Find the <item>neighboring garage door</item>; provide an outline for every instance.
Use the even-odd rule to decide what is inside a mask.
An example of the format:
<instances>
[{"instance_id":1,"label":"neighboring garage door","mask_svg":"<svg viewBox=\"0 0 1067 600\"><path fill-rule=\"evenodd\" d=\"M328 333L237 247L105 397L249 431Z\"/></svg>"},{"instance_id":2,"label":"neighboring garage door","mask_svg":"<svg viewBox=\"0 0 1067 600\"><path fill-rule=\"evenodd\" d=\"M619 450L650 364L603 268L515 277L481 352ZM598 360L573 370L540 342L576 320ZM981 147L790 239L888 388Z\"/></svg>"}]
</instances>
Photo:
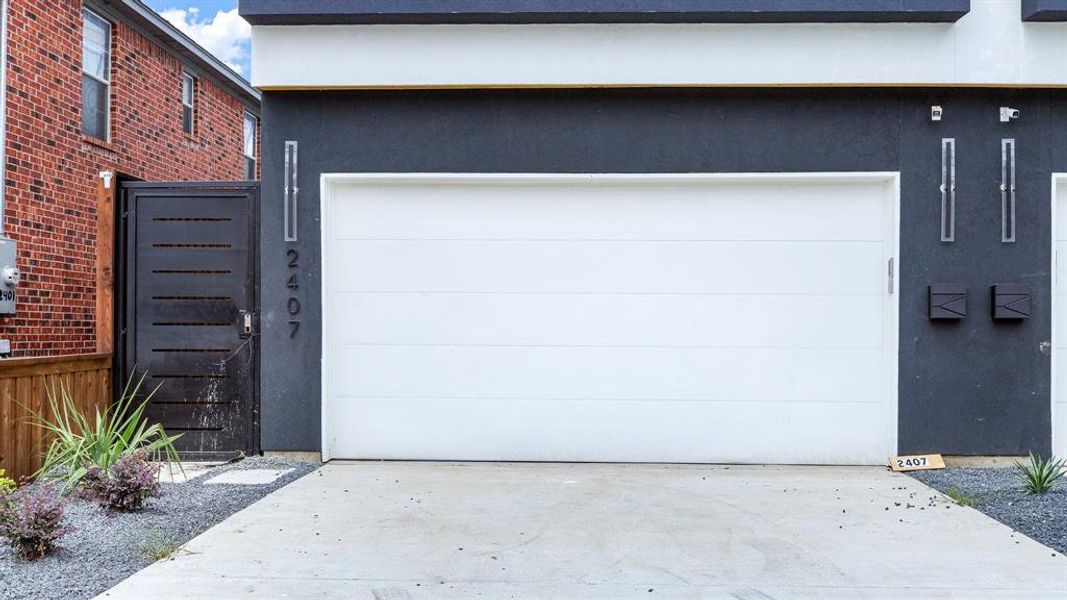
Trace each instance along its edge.
<instances>
[{"instance_id":1,"label":"neighboring garage door","mask_svg":"<svg viewBox=\"0 0 1067 600\"><path fill-rule=\"evenodd\" d=\"M890 262L896 252L896 178L882 174L734 175L382 175L323 176L324 370L323 396L324 452L329 458L496 460L884 464L896 443L896 300Z\"/></svg>"},{"instance_id":2,"label":"neighboring garage door","mask_svg":"<svg viewBox=\"0 0 1067 600\"><path fill-rule=\"evenodd\" d=\"M1053 288L1054 292L1052 316L1053 342L1052 381L1052 454L1061 457L1067 456L1067 174L1059 174L1053 181L1053 252Z\"/></svg>"}]
</instances>

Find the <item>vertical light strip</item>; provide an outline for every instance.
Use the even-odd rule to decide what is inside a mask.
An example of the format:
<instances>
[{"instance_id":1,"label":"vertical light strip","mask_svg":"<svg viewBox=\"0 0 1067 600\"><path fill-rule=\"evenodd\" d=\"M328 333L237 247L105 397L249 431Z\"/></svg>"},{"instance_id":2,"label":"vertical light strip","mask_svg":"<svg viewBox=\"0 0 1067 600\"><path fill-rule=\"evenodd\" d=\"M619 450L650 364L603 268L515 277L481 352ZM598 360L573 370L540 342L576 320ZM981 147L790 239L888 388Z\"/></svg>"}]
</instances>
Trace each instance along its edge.
<instances>
[{"instance_id":1,"label":"vertical light strip","mask_svg":"<svg viewBox=\"0 0 1067 600\"><path fill-rule=\"evenodd\" d=\"M1002 199L1002 243L1014 243L1016 239L1016 180L1015 157L1015 139L1011 138L1002 139L1002 182L1000 188Z\"/></svg>"},{"instance_id":2,"label":"vertical light strip","mask_svg":"<svg viewBox=\"0 0 1067 600\"><path fill-rule=\"evenodd\" d=\"M284 242L297 242L297 205L299 188L297 184L298 150L298 143L294 141L285 141L284 180Z\"/></svg>"},{"instance_id":3,"label":"vertical light strip","mask_svg":"<svg viewBox=\"0 0 1067 600\"><path fill-rule=\"evenodd\" d=\"M941 242L955 242L955 138L943 138L941 142L941 183L940 187L941 197L941 215L940 238Z\"/></svg>"}]
</instances>

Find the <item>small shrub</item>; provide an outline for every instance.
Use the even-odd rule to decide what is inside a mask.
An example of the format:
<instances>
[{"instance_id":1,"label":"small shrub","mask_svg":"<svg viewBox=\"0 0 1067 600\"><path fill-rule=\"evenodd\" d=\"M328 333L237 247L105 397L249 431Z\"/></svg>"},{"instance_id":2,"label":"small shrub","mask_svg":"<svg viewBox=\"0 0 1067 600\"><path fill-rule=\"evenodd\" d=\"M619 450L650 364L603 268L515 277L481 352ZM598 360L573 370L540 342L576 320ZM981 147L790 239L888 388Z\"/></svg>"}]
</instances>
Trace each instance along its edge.
<instances>
[{"instance_id":1,"label":"small shrub","mask_svg":"<svg viewBox=\"0 0 1067 600\"><path fill-rule=\"evenodd\" d=\"M148 536L139 544L139 548L143 556L148 560L155 562L167 559L171 557L181 549L182 543L180 536L173 532L158 531L153 534Z\"/></svg>"},{"instance_id":2,"label":"small shrub","mask_svg":"<svg viewBox=\"0 0 1067 600\"><path fill-rule=\"evenodd\" d=\"M51 486L41 485L32 487L24 487L12 492L0 506L0 536L4 537L18 556L27 561L33 561L42 558L56 549L61 538L72 531L72 527L63 525L65 501L57 495Z\"/></svg>"},{"instance_id":3,"label":"small shrub","mask_svg":"<svg viewBox=\"0 0 1067 600\"><path fill-rule=\"evenodd\" d=\"M6 471L4 469L0 469L0 497L6 496L12 493L16 487L15 481L5 476Z\"/></svg>"},{"instance_id":4,"label":"small shrub","mask_svg":"<svg viewBox=\"0 0 1067 600\"><path fill-rule=\"evenodd\" d=\"M947 490L946 495L948 496L960 506L969 507L973 506L974 502L974 498L956 486L954 486Z\"/></svg>"},{"instance_id":5,"label":"small shrub","mask_svg":"<svg viewBox=\"0 0 1067 600\"><path fill-rule=\"evenodd\" d=\"M141 509L148 498L160 495L160 485L158 479L160 465L149 463L147 450L139 450L119 457L107 470L95 466L88 469L80 484L79 495L102 506L110 513L135 511Z\"/></svg>"},{"instance_id":6,"label":"small shrub","mask_svg":"<svg viewBox=\"0 0 1067 600\"><path fill-rule=\"evenodd\" d=\"M1030 452L1028 463L1024 464L1016 463L1017 472L1023 483L1023 491L1029 494L1044 494L1059 484L1064 474L1064 460L1051 457L1047 460Z\"/></svg>"},{"instance_id":7,"label":"small shrub","mask_svg":"<svg viewBox=\"0 0 1067 600\"><path fill-rule=\"evenodd\" d=\"M51 434L53 438L49 446L42 466L37 475L63 479L65 491L75 489L89 469L96 467L106 472L122 456L138 450L145 450L155 459L180 465L180 459L173 444L181 435L168 435L160 424L150 424L144 416L144 411L155 390L148 393L140 403L135 403L145 378L144 374L139 380L130 379L118 400L92 416L83 413L64 386L58 393L53 389L48 392L48 407L51 419L31 410L32 422Z\"/></svg>"}]
</instances>

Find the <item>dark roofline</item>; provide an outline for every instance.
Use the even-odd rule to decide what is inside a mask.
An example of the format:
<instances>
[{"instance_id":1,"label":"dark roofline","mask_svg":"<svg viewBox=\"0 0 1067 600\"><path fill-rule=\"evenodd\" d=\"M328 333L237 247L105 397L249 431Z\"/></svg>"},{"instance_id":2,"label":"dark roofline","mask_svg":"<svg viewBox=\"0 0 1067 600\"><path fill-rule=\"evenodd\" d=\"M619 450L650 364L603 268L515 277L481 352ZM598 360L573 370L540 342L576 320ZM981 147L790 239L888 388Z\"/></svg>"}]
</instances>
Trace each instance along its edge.
<instances>
[{"instance_id":1,"label":"dark roofline","mask_svg":"<svg viewBox=\"0 0 1067 600\"><path fill-rule=\"evenodd\" d=\"M1025 21L1067 21L1067 0L1022 0L1022 19Z\"/></svg>"},{"instance_id":2,"label":"dark roofline","mask_svg":"<svg viewBox=\"0 0 1067 600\"><path fill-rule=\"evenodd\" d=\"M239 13L252 25L359 24L478 24L591 23L793 23L816 22L955 22L970 11L970 0L239 0Z\"/></svg>"},{"instance_id":3,"label":"dark roofline","mask_svg":"<svg viewBox=\"0 0 1067 600\"><path fill-rule=\"evenodd\" d=\"M139 0L94 0L86 3L88 8L100 7L136 27L152 35L167 49L182 60L195 66L209 76L230 93L242 99L258 115L261 102L261 93L246 80L186 35L149 7Z\"/></svg>"}]
</instances>

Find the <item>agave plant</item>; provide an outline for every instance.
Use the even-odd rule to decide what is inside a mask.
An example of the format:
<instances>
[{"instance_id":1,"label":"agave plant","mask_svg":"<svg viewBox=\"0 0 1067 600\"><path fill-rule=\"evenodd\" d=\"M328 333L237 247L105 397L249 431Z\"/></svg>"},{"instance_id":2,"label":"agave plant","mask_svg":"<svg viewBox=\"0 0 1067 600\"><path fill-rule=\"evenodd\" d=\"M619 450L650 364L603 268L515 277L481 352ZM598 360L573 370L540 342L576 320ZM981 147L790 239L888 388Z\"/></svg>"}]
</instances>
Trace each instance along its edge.
<instances>
[{"instance_id":1,"label":"agave plant","mask_svg":"<svg viewBox=\"0 0 1067 600\"><path fill-rule=\"evenodd\" d=\"M153 389L139 403L135 403L146 378L146 374L137 379L131 377L117 401L101 410L96 409L92 418L80 409L64 385L58 392L53 388L48 391L48 402L51 418L30 410L32 422L53 435L41 468L35 475L61 479L66 490L75 488L90 469L99 469L106 473L117 460L123 456L138 451L146 452L152 459L181 467L180 458L173 444L181 435L168 435L159 423L149 424L144 415L146 406L158 388Z\"/></svg>"},{"instance_id":2,"label":"agave plant","mask_svg":"<svg viewBox=\"0 0 1067 600\"><path fill-rule=\"evenodd\" d=\"M1064 476L1064 470L1065 460L1052 457L1045 459L1030 452L1028 464L1015 463L1019 476L1023 481L1023 491L1029 494L1044 494L1060 483L1060 479Z\"/></svg>"}]
</instances>

